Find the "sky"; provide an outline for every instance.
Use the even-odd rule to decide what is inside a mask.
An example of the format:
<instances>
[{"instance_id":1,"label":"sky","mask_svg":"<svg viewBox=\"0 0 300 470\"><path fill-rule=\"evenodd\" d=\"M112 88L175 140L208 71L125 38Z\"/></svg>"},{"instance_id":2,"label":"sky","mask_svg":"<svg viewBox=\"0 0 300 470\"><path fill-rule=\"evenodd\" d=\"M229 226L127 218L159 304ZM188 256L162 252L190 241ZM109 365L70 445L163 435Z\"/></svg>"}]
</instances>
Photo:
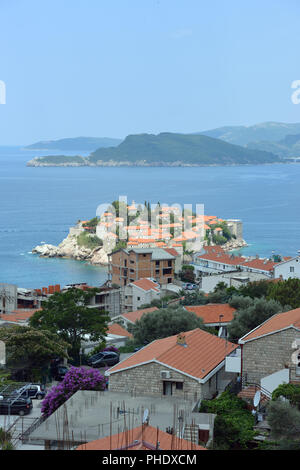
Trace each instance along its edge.
<instances>
[{"instance_id":1,"label":"sky","mask_svg":"<svg viewBox=\"0 0 300 470\"><path fill-rule=\"evenodd\" d=\"M300 0L71 0L0 0L0 145L26 145L37 141L82 136L125 138L129 134L172 132L192 133L228 125L251 125L267 121L300 122L300 105L292 102L292 83L300 78L300 37L299 32ZM5 89L5 104L2 96Z\"/></svg>"}]
</instances>

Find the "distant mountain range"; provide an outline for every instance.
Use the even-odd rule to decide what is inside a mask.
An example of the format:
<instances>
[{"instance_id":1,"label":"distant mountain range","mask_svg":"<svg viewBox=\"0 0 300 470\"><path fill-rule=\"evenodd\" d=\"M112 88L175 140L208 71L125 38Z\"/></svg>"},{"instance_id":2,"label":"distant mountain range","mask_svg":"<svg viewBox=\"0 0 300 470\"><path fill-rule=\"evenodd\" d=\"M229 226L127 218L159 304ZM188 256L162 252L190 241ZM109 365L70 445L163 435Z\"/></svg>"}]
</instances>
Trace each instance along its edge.
<instances>
[{"instance_id":1,"label":"distant mountain range","mask_svg":"<svg viewBox=\"0 0 300 470\"><path fill-rule=\"evenodd\" d=\"M206 165L212 165L274 162L278 159L272 153L243 148L245 147L230 144L221 140L203 135L180 134L174 133L161 133L157 135L148 134L130 135L118 146L113 148L99 148L89 156L90 163L95 163L112 161L117 162L127 162L135 164L157 164Z\"/></svg>"},{"instance_id":2,"label":"distant mountain range","mask_svg":"<svg viewBox=\"0 0 300 470\"><path fill-rule=\"evenodd\" d=\"M266 141L254 142L248 144L246 147L255 150L261 150L274 153L275 154L282 158L300 157L300 133L293 135L288 135L283 139L278 142L270 142Z\"/></svg>"},{"instance_id":3,"label":"distant mountain range","mask_svg":"<svg viewBox=\"0 0 300 470\"><path fill-rule=\"evenodd\" d=\"M300 123L291 123L293 124L274 122L267 122L250 126L228 126L200 132L196 133L199 134L206 135L211 137L220 139L233 144L245 146L253 143L264 142L278 142L286 138L286 136L291 135L300 134Z\"/></svg>"},{"instance_id":4,"label":"distant mountain range","mask_svg":"<svg viewBox=\"0 0 300 470\"><path fill-rule=\"evenodd\" d=\"M91 153L89 157L74 157L58 156L38 157L28 162L28 166L80 166L84 165L95 166L192 166L215 165L230 165L251 164L274 163L280 161L279 157L269 152L251 149L229 143L222 140L199 134L162 133L157 135L150 134L128 135L117 147L99 148Z\"/></svg>"},{"instance_id":5,"label":"distant mountain range","mask_svg":"<svg viewBox=\"0 0 300 470\"><path fill-rule=\"evenodd\" d=\"M66 138L57 140L41 141L25 147L25 149L32 150L40 150L73 151L80 151L91 152L99 148L104 147L111 147L119 145L122 141L122 139L110 138L102 137L104 138L86 137L78 137L76 138Z\"/></svg>"}]
</instances>

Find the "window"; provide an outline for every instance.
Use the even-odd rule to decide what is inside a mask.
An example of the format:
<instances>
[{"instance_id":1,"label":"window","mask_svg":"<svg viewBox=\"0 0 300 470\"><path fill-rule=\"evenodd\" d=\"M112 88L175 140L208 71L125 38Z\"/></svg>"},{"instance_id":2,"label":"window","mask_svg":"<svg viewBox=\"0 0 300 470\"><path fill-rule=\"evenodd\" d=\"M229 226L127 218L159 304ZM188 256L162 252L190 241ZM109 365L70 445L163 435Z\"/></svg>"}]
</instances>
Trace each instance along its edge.
<instances>
[{"instance_id":1,"label":"window","mask_svg":"<svg viewBox=\"0 0 300 470\"><path fill-rule=\"evenodd\" d=\"M137 297L137 300L140 301L140 297Z\"/></svg>"},{"instance_id":2,"label":"window","mask_svg":"<svg viewBox=\"0 0 300 470\"><path fill-rule=\"evenodd\" d=\"M176 382L176 390L183 390L183 382Z\"/></svg>"},{"instance_id":3,"label":"window","mask_svg":"<svg viewBox=\"0 0 300 470\"><path fill-rule=\"evenodd\" d=\"M290 272L294 272L294 267L292 265L290 268Z\"/></svg>"}]
</instances>

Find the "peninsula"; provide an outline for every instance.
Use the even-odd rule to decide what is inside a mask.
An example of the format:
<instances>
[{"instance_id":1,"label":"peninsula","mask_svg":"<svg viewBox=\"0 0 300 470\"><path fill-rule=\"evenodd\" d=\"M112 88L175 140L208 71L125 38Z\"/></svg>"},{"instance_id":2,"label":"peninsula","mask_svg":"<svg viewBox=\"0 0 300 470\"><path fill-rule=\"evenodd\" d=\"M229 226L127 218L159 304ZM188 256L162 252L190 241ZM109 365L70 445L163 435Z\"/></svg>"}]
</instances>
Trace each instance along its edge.
<instances>
[{"instance_id":1,"label":"peninsula","mask_svg":"<svg viewBox=\"0 0 300 470\"><path fill-rule=\"evenodd\" d=\"M273 153L244 147L226 142L222 140L204 135L192 134L161 133L157 135L149 134L129 135L117 146L99 148L86 157L78 156L52 156L36 157L28 162L27 166L142 166L187 166L191 167L202 166L257 164L277 163L281 161L279 157Z\"/></svg>"},{"instance_id":2,"label":"peninsula","mask_svg":"<svg viewBox=\"0 0 300 470\"><path fill-rule=\"evenodd\" d=\"M236 219L224 220L214 216L204 215L200 216L192 213L182 213L175 207L168 207L157 204L155 208L150 208L150 204L145 202L144 206L136 205L134 201L129 205L122 207L122 202L114 201L106 211L98 217L85 221L78 221L76 225L70 228L68 236L57 246L47 244L43 244L35 247L31 252L43 257L52 257L71 258L77 260L86 261L94 265L107 266L109 262L108 258L109 254L121 248L129 249L136 248L157 248L176 249L180 254L183 260L188 261L193 254L202 249L202 245L221 245L224 250L229 251L238 249L247 245L242 236L242 222Z\"/></svg>"}]
</instances>

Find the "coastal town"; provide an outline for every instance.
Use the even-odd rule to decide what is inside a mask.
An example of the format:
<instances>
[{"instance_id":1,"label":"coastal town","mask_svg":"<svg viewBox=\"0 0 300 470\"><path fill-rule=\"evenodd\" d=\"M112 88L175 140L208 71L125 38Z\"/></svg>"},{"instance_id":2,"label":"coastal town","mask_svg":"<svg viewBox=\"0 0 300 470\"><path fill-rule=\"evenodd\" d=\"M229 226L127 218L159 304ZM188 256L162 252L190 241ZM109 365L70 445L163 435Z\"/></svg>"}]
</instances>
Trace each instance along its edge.
<instances>
[{"instance_id":1,"label":"coastal town","mask_svg":"<svg viewBox=\"0 0 300 470\"><path fill-rule=\"evenodd\" d=\"M0 425L5 434L4 444L18 450L103 450L190 451L277 448L288 435L292 443L296 436L278 430L273 414L282 412L282 406L295 407L294 402L283 404L277 397L289 399L292 387L294 396L300 388L300 274L300 255L288 256L273 254L268 258L243 256L239 250L248 245L243 238L243 222L238 219L225 220L215 216L194 213L158 203L149 210L151 204L138 205L133 201L125 206L115 200L107 209L91 220L78 221L58 247L44 243L32 250L39 257L67 257L107 267L107 279L102 285L74 284L24 287L5 283L0 284ZM230 420L231 414L239 424L237 430ZM222 435L221 424L227 426L227 435Z\"/></svg>"},{"instance_id":2,"label":"coastal town","mask_svg":"<svg viewBox=\"0 0 300 470\"><path fill-rule=\"evenodd\" d=\"M257 466L264 457L284 455L283 451L300 451L300 224L297 217L300 211L300 74L296 62L299 38L299 0L251 1L110 0L1 1L0 8L1 27L0 120L0 456L11 463L15 458L43 464L45 458L69 466L91 459L92 466L136 468L158 465L214 466L218 464L238 465L243 456Z\"/></svg>"}]
</instances>

